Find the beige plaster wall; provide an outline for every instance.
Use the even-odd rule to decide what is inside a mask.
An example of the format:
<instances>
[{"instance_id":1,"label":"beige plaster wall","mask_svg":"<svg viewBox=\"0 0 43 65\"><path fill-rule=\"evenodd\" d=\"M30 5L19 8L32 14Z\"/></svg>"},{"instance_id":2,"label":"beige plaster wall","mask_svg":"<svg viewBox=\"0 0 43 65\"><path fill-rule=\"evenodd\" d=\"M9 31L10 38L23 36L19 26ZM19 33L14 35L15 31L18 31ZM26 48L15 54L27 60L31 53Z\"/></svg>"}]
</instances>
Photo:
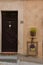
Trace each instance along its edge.
<instances>
[{"instance_id":1,"label":"beige plaster wall","mask_svg":"<svg viewBox=\"0 0 43 65\"><path fill-rule=\"evenodd\" d=\"M38 42L38 57L42 58L42 47L43 33L43 1L14 1L12 2L0 2L0 53L1 51L1 38L2 34L1 29L2 31L1 24L1 10L15 10L13 11L18 10L18 53L20 53L26 55L27 55L27 41L30 41L30 38L29 31L31 27L36 27L37 29L37 33L36 40L34 40ZM21 25L21 21L23 21L23 22Z\"/></svg>"},{"instance_id":2,"label":"beige plaster wall","mask_svg":"<svg viewBox=\"0 0 43 65\"><path fill-rule=\"evenodd\" d=\"M23 24L19 23L22 21L23 21L23 2L17 1L11 2L7 2L3 1L5 2L0 2L0 51L1 53L1 48L2 42L1 44L2 38L1 40L2 33L1 29L2 30L1 24L2 26L1 21L2 23L1 18L1 10L7 10L5 11L10 10L14 10L14 11L18 10L18 53L23 53L23 47L22 49L23 45Z\"/></svg>"},{"instance_id":3,"label":"beige plaster wall","mask_svg":"<svg viewBox=\"0 0 43 65\"><path fill-rule=\"evenodd\" d=\"M30 41L30 37L31 38L29 34L29 31L31 27L36 27L37 31L36 40L38 43L38 57L42 58L42 45L43 33L42 34L43 30L43 1L27 1L29 2L25 1L24 4L24 39L23 37L24 41L24 49L23 47L25 56L27 53L27 41Z\"/></svg>"}]
</instances>

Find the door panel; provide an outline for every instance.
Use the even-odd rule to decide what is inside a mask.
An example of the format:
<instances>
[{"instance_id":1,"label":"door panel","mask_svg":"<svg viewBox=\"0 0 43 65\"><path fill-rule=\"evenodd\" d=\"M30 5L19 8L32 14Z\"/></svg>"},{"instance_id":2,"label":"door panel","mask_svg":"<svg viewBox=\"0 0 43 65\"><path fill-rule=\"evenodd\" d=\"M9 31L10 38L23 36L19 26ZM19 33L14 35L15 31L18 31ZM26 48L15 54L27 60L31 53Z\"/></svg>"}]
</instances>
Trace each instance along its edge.
<instances>
[{"instance_id":1,"label":"door panel","mask_svg":"<svg viewBox=\"0 0 43 65\"><path fill-rule=\"evenodd\" d=\"M16 11L4 11L0 12L2 13L2 52L17 52L17 51L18 47L17 49L18 43L18 12Z\"/></svg>"}]
</instances>

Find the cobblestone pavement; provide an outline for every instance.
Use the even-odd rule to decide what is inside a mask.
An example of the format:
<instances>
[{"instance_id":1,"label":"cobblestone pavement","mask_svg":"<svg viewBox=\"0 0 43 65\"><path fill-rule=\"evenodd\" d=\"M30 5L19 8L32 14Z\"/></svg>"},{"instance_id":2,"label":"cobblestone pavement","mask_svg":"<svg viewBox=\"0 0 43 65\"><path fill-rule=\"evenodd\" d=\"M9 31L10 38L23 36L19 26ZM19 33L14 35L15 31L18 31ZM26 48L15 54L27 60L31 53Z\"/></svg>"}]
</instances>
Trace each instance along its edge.
<instances>
[{"instance_id":1,"label":"cobblestone pavement","mask_svg":"<svg viewBox=\"0 0 43 65\"><path fill-rule=\"evenodd\" d=\"M17 63L19 62L15 63L11 63L5 62L0 62L0 65L43 65L43 64L34 63L30 62L21 62Z\"/></svg>"}]
</instances>

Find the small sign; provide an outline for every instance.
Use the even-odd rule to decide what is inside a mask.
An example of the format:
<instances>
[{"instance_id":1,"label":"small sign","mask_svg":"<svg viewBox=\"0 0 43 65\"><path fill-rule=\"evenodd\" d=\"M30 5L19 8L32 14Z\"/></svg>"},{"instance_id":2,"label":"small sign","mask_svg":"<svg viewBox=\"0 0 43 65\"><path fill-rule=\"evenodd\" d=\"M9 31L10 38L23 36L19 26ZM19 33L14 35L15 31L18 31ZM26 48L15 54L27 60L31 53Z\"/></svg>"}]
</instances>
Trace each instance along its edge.
<instances>
[{"instance_id":1,"label":"small sign","mask_svg":"<svg viewBox=\"0 0 43 65\"><path fill-rule=\"evenodd\" d=\"M22 24L23 24L23 21L19 22Z\"/></svg>"}]
</instances>

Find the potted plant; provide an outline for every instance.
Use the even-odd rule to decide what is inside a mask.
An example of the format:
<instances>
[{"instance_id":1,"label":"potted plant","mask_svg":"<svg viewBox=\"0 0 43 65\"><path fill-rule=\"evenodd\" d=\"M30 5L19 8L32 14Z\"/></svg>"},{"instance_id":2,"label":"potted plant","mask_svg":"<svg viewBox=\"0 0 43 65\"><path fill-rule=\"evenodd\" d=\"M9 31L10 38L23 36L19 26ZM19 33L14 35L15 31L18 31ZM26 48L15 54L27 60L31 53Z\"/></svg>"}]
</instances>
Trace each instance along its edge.
<instances>
[{"instance_id":1,"label":"potted plant","mask_svg":"<svg viewBox=\"0 0 43 65\"><path fill-rule=\"evenodd\" d=\"M36 27L35 29L34 27L30 29L30 35L32 36L36 36Z\"/></svg>"}]
</instances>

